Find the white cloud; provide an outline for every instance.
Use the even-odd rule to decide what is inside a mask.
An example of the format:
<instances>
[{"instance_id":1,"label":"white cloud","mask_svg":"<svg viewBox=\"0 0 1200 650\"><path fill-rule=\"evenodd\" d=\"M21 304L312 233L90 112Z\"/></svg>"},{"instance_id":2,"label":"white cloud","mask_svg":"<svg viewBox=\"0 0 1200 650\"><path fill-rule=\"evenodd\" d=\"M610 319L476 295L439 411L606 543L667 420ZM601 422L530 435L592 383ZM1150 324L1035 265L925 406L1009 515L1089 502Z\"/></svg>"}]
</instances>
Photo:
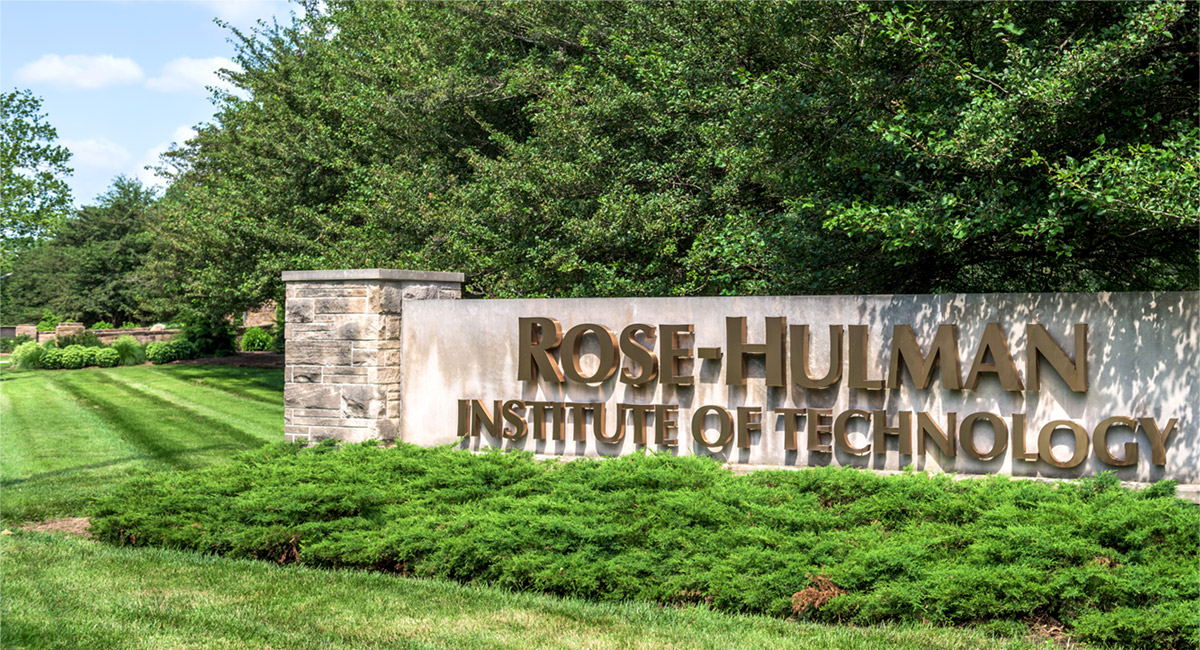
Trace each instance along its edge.
<instances>
[{"instance_id":1,"label":"white cloud","mask_svg":"<svg viewBox=\"0 0 1200 650\"><path fill-rule=\"evenodd\" d=\"M248 28L254 25L260 19L269 21L272 15L278 16L282 22L287 15L287 3L274 0L202 0L202 4L214 12L217 18L240 28Z\"/></svg>"},{"instance_id":2,"label":"white cloud","mask_svg":"<svg viewBox=\"0 0 1200 650\"><path fill-rule=\"evenodd\" d=\"M72 157L70 162L71 166L84 167L100 170L113 171L121 169L129 160L131 156L125 148L105 138L101 137L81 140L60 139L60 143L71 151Z\"/></svg>"},{"instance_id":3,"label":"white cloud","mask_svg":"<svg viewBox=\"0 0 1200 650\"><path fill-rule=\"evenodd\" d=\"M142 79L143 73L137 63L127 58L118 58L111 55L68 55L46 54L35 61L19 68L15 74L18 81L28 83L46 83L65 88L97 89L109 86L136 83Z\"/></svg>"},{"instance_id":4,"label":"white cloud","mask_svg":"<svg viewBox=\"0 0 1200 650\"><path fill-rule=\"evenodd\" d=\"M182 144L196 135L196 131L189 126L180 126L175 129L170 136L170 140L160 143L146 152L137 163L133 174L146 186L164 185L164 180L156 175L154 170L145 167L156 167L160 164L159 157L169 149L172 143Z\"/></svg>"},{"instance_id":5,"label":"white cloud","mask_svg":"<svg viewBox=\"0 0 1200 650\"><path fill-rule=\"evenodd\" d=\"M228 91L234 88L217 76L217 71L222 68L237 70L237 66L227 58L217 57L199 59L183 57L175 59L165 64L160 75L147 80L146 85L150 89L163 92L189 92L204 94L206 87L218 87Z\"/></svg>"}]
</instances>

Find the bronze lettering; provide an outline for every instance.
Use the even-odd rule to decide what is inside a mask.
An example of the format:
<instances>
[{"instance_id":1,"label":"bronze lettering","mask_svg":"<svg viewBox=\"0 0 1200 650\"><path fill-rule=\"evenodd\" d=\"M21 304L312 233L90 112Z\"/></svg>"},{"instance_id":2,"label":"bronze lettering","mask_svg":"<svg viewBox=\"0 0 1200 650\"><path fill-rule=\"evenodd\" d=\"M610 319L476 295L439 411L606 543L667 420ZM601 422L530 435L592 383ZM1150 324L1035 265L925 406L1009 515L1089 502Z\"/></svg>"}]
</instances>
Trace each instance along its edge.
<instances>
[{"instance_id":1,"label":"bronze lettering","mask_svg":"<svg viewBox=\"0 0 1200 650\"><path fill-rule=\"evenodd\" d=\"M750 433L753 431L762 431L762 408L754 406L742 406L737 408L737 439L738 447L746 449L750 447Z\"/></svg>"},{"instance_id":2,"label":"bronze lettering","mask_svg":"<svg viewBox=\"0 0 1200 650\"><path fill-rule=\"evenodd\" d=\"M832 409L808 408L807 413L807 450L811 452L832 453L832 443L823 443L820 438L821 434L833 435L832 418L833 420Z\"/></svg>"},{"instance_id":3,"label":"bronze lettering","mask_svg":"<svg viewBox=\"0 0 1200 650\"><path fill-rule=\"evenodd\" d=\"M816 379L809 374L810 340L809 325L804 324L789 326L791 341L791 356L790 360L793 382L806 389L822 389L833 385L841 378L842 366L842 352L844 328L840 325L829 325L829 369L823 377Z\"/></svg>"},{"instance_id":4,"label":"bronze lettering","mask_svg":"<svg viewBox=\"0 0 1200 650\"><path fill-rule=\"evenodd\" d=\"M520 400L509 400L504 402L501 409L501 413L505 421L513 426L512 429L506 428L502 428L502 437L513 440L517 440L524 437L527 433L528 426L524 417L516 412L518 409L525 410L525 403Z\"/></svg>"},{"instance_id":5,"label":"bronze lettering","mask_svg":"<svg viewBox=\"0 0 1200 650\"><path fill-rule=\"evenodd\" d=\"M988 461L998 457L1006 451L1008 444L1008 426L999 415L986 412L978 412L968 415L963 419L959 432L959 444L967 455L981 461ZM987 452L981 452L976 445L974 431L976 422L983 420L991 425L993 432L993 443L991 449Z\"/></svg>"},{"instance_id":6,"label":"bronze lettering","mask_svg":"<svg viewBox=\"0 0 1200 650\"><path fill-rule=\"evenodd\" d=\"M1024 387L1019 376L1004 333L999 323L988 323L980 340L980 344L969 372L965 386L966 390L976 390L981 373L993 373L997 375L1003 389L1007 391L1022 391ZM990 355L992 363L985 362Z\"/></svg>"},{"instance_id":7,"label":"bronze lettering","mask_svg":"<svg viewBox=\"0 0 1200 650\"><path fill-rule=\"evenodd\" d=\"M472 437L480 435L479 428L481 424L491 436L499 437L502 425L501 406L501 400L494 400L493 409L490 413L482 400L476 399L471 401L471 421L470 429Z\"/></svg>"},{"instance_id":8,"label":"bronze lettering","mask_svg":"<svg viewBox=\"0 0 1200 650\"><path fill-rule=\"evenodd\" d=\"M944 457L954 458L956 454L956 443L955 438L957 415L954 411L946 413L947 421L947 427L944 431L931 417L927 412L922 411L917 413L917 427L918 455L924 456L926 452L926 440L931 438Z\"/></svg>"},{"instance_id":9,"label":"bronze lettering","mask_svg":"<svg viewBox=\"0 0 1200 650\"><path fill-rule=\"evenodd\" d=\"M1178 418L1171 418L1168 422L1166 427L1160 432L1159 428L1154 418L1148 417L1136 418L1152 444L1152 463L1156 465L1165 466L1166 462L1165 453L1165 446L1178 421Z\"/></svg>"},{"instance_id":10,"label":"bronze lettering","mask_svg":"<svg viewBox=\"0 0 1200 650\"><path fill-rule=\"evenodd\" d=\"M655 406L655 414L656 418L655 427L655 445L674 447L678 445L678 439L672 434L678 430L678 406L659 404Z\"/></svg>"},{"instance_id":11,"label":"bronze lettering","mask_svg":"<svg viewBox=\"0 0 1200 650\"><path fill-rule=\"evenodd\" d=\"M468 429L470 417L470 401L460 398L457 402L457 433L458 437L467 437L470 433Z\"/></svg>"},{"instance_id":12,"label":"bronze lettering","mask_svg":"<svg viewBox=\"0 0 1200 650\"><path fill-rule=\"evenodd\" d=\"M1039 458L1039 452L1035 449L1032 451L1027 451L1026 427L1026 415L1022 413L1012 413L1013 422L1013 426L1011 435L1013 451L1012 456L1014 460L1029 461L1037 461Z\"/></svg>"},{"instance_id":13,"label":"bronze lettering","mask_svg":"<svg viewBox=\"0 0 1200 650\"><path fill-rule=\"evenodd\" d=\"M734 433L734 425L732 416L728 410L718 405L704 405L695 411L692 420L691 429L694 440L701 445L712 448L725 446L732 441ZM709 412L718 415L719 429L719 438L714 442L709 442L705 436L705 422Z\"/></svg>"},{"instance_id":14,"label":"bronze lettering","mask_svg":"<svg viewBox=\"0 0 1200 650\"><path fill-rule=\"evenodd\" d=\"M747 319L743 317L726 317L728 364L726 368L726 385L746 385L748 355L765 355L766 386L786 387L785 357L786 353L786 317L769 317L765 319L766 342L761 344L751 344L747 342Z\"/></svg>"},{"instance_id":15,"label":"bronze lettering","mask_svg":"<svg viewBox=\"0 0 1200 650\"><path fill-rule=\"evenodd\" d=\"M1054 420L1043 426L1039 433L1038 445L1041 458L1054 467L1067 469L1076 467L1085 460L1088 454L1088 433L1081 425L1069 420ZM1074 436L1074 451L1072 457L1066 461L1061 461L1054 456L1051 444L1052 433L1059 428L1064 428L1070 430ZM1029 384L1033 385L1032 379Z\"/></svg>"},{"instance_id":16,"label":"bronze lettering","mask_svg":"<svg viewBox=\"0 0 1200 650\"><path fill-rule=\"evenodd\" d=\"M526 403L532 413L532 435L535 440L545 440L545 409L552 409L553 424L552 431L552 439L561 441L565 439L565 425L564 408L561 402L530 401Z\"/></svg>"},{"instance_id":17,"label":"bronze lettering","mask_svg":"<svg viewBox=\"0 0 1200 650\"><path fill-rule=\"evenodd\" d=\"M647 414L654 409L654 405L646 404L623 403L618 405L618 409L623 408L630 413L633 427L633 433L634 443L638 445L646 445Z\"/></svg>"},{"instance_id":18,"label":"bronze lettering","mask_svg":"<svg viewBox=\"0 0 1200 650\"><path fill-rule=\"evenodd\" d=\"M642 372L635 376L626 368L622 368L620 382L637 386L643 385L654 381L658 375L658 359L651 349L638 341L635 335L640 334L648 340L653 339L655 330L652 326L644 324L633 324L624 328L620 336L620 349L622 354L636 364Z\"/></svg>"},{"instance_id":19,"label":"bronze lettering","mask_svg":"<svg viewBox=\"0 0 1200 650\"><path fill-rule=\"evenodd\" d=\"M681 347L681 337L685 335L690 336L694 334L694 327L690 324L683 325L661 325L660 330L665 348L663 355L662 372L663 376L661 382L666 385L693 385L693 378L690 373L685 375L681 369L682 362L693 358L692 347Z\"/></svg>"},{"instance_id":20,"label":"bronze lettering","mask_svg":"<svg viewBox=\"0 0 1200 650\"><path fill-rule=\"evenodd\" d=\"M586 412L592 408L592 403L577 403L569 402L565 404L566 408L571 410L572 416L574 441L579 442L586 442Z\"/></svg>"},{"instance_id":21,"label":"bronze lettering","mask_svg":"<svg viewBox=\"0 0 1200 650\"><path fill-rule=\"evenodd\" d=\"M564 380L562 370L550 352L560 345L562 338L561 324L555 319L538 317L519 318L519 348L518 381L536 381L539 377L544 381L562 383Z\"/></svg>"},{"instance_id":22,"label":"bronze lettering","mask_svg":"<svg viewBox=\"0 0 1200 650\"><path fill-rule=\"evenodd\" d=\"M790 408L782 407L774 410L783 416L784 426L784 449L790 451L798 449L797 442L798 424L799 418L805 415L807 409L801 408Z\"/></svg>"},{"instance_id":23,"label":"bronze lettering","mask_svg":"<svg viewBox=\"0 0 1200 650\"><path fill-rule=\"evenodd\" d=\"M869 348L868 339L868 327L864 325L849 325L849 387L867 390L881 390L885 387L882 379L868 379L868 352Z\"/></svg>"},{"instance_id":24,"label":"bronze lettering","mask_svg":"<svg viewBox=\"0 0 1200 650\"><path fill-rule=\"evenodd\" d=\"M1075 361L1071 360L1061 346L1054 340L1045 327L1039 324L1028 324L1026 328L1027 345L1026 374L1029 390L1040 390L1039 366L1038 358L1043 356L1073 392L1086 392L1088 384L1087 373L1087 324L1075 324L1074 329Z\"/></svg>"},{"instance_id":25,"label":"bronze lettering","mask_svg":"<svg viewBox=\"0 0 1200 650\"><path fill-rule=\"evenodd\" d=\"M616 427L614 432L611 436L607 434L606 419L606 410L604 402L597 402L592 404L593 408L593 413L594 433L597 440L604 443L615 444L619 443L623 440L625 431L625 412L618 403L616 414Z\"/></svg>"},{"instance_id":26,"label":"bronze lettering","mask_svg":"<svg viewBox=\"0 0 1200 650\"><path fill-rule=\"evenodd\" d=\"M562 338L562 347L566 352L562 369L567 378L580 383L601 383L609 379L617 369L619 359L617 353L617 339L615 333L603 325L585 323L571 327ZM599 344L597 369L590 375L584 375L581 366L581 352L582 336L589 331L595 336Z\"/></svg>"},{"instance_id":27,"label":"bronze lettering","mask_svg":"<svg viewBox=\"0 0 1200 650\"><path fill-rule=\"evenodd\" d=\"M888 388L900 388L900 362L903 361L917 389L924 390L928 388L934 368L940 364L942 386L947 389L961 389L961 374L957 343L957 326L952 324L940 324L926 356L922 353L910 325L894 325L887 383Z\"/></svg>"},{"instance_id":28,"label":"bronze lettering","mask_svg":"<svg viewBox=\"0 0 1200 650\"><path fill-rule=\"evenodd\" d=\"M849 441L847 427L847 423L851 417L860 417L870 422L871 413L865 410L859 409L849 409L838 414L833 423L833 434L836 445L845 452L855 455L863 455L871 452L871 443L869 437L866 446L859 448L852 446Z\"/></svg>"},{"instance_id":29,"label":"bronze lettering","mask_svg":"<svg viewBox=\"0 0 1200 650\"><path fill-rule=\"evenodd\" d=\"M887 414L885 410L873 410L872 415L873 448L876 454L886 453L886 435L897 435L899 442L899 453L905 455L912 455L912 411L898 411L897 416L897 426L889 427L887 421Z\"/></svg>"},{"instance_id":30,"label":"bronze lettering","mask_svg":"<svg viewBox=\"0 0 1200 650\"><path fill-rule=\"evenodd\" d=\"M1095 454L1103 462L1112 466L1123 467L1136 465L1140 445L1131 441L1124 443L1123 448L1124 453L1122 459L1117 459L1112 455L1107 442L1107 436L1110 429L1115 426L1122 426L1130 429L1131 433L1136 432L1138 424L1133 418L1125 416L1114 416L1101 421L1094 429L1092 442Z\"/></svg>"}]
</instances>

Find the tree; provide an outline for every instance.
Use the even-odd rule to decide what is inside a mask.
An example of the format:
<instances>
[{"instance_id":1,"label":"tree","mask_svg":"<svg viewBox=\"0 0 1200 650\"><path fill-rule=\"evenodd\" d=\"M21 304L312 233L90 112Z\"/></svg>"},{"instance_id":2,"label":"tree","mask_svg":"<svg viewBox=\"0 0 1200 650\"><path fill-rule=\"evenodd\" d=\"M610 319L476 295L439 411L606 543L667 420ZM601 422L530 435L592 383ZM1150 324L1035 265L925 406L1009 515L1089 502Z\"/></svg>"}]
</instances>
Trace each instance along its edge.
<instances>
[{"instance_id":1,"label":"tree","mask_svg":"<svg viewBox=\"0 0 1200 650\"><path fill-rule=\"evenodd\" d=\"M238 36L240 70L226 75L246 96L223 95L217 120L171 158L180 167L162 205L170 235L156 254L174 274L170 290L230 312L280 295L279 270L355 266L391 266L467 271L469 291L489 296L1068 290L1193 288L1197 285L1195 16L1182 2L1140 3L667 4L663 3L363 3L335 0L309 9L296 23Z\"/></svg>"},{"instance_id":2,"label":"tree","mask_svg":"<svg viewBox=\"0 0 1200 650\"><path fill-rule=\"evenodd\" d=\"M163 315L155 310L150 301L150 288L157 281L143 270L153 241L153 230L159 220L154 208L156 199L154 191L133 178L118 176L96 204L82 207L70 218L61 223L50 238L40 242L21 257L21 262L5 284L5 320L26 322L46 309L86 323L108 321L118 325L125 322L143 323Z\"/></svg>"},{"instance_id":3,"label":"tree","mask_svg":"<svg viewBox=\"0 0 1200 650\"><path fill-rule=\"evenodd\" d=\"M40 113L41 101L28 90L14 90L0 96L0 202L3 214L0 224L5 242L0 259L0 273L11 272L16 257L59 224L71 209L71 194L65 178L73 172L67 165L71 154L66 148L53 144L57 136L55 129L45 121L46 116Z\"/></svg>"}]
</instances>

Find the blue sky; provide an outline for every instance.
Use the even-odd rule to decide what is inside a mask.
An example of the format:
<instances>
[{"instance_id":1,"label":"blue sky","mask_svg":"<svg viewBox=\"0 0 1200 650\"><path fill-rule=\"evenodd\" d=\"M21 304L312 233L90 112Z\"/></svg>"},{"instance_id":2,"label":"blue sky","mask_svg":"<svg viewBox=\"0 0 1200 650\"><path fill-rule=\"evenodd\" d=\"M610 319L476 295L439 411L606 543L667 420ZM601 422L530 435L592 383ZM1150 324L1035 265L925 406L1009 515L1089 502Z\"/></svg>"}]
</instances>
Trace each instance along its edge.
<instances>
[{"instance_id":1,"label":"blue sky","mask_svg":"<svg viewBox=\"0 0 1200 650\"><path fill-rule=\"evenodd\" d=\"M0 85L5 93L15 88L29 90L42 99L42 112L58 134L58 143L72 150L70 183L76 205L92 203L118 174L134 175L148 184L162 183L142 167L153 164L170 143L186 139L195 125L211 121L216 109L205 86L219 83L213 70L230 66L235 51L228 30L214 23L216 17L244 30L274 15L281 23L290 22L289 12L301 9L277 0L131 1L62 1L0 0Z\"/></svg>"}]
</instances>

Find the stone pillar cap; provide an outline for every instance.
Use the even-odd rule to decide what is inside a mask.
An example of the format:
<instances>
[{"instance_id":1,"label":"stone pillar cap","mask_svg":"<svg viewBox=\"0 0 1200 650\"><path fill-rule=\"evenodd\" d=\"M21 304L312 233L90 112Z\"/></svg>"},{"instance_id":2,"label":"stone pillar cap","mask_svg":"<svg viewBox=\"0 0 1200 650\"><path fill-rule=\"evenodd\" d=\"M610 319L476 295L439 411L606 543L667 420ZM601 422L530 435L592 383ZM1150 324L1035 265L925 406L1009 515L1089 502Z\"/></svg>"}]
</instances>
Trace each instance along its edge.
<instances>
[{"instance_id":1,"label":"stone pillar cap","mask_svg":"<svg viewBox=\"0 0 1200 650\"><path fill-rule=\"evenodd\" d=\"M454 282L463 283L466 276L462 273L424 271L393 269L341 269L335 270L288 271L282 272L282 281L287 282L306 282L366 280L416 281Z\"/></svg>"}]
</instances>

